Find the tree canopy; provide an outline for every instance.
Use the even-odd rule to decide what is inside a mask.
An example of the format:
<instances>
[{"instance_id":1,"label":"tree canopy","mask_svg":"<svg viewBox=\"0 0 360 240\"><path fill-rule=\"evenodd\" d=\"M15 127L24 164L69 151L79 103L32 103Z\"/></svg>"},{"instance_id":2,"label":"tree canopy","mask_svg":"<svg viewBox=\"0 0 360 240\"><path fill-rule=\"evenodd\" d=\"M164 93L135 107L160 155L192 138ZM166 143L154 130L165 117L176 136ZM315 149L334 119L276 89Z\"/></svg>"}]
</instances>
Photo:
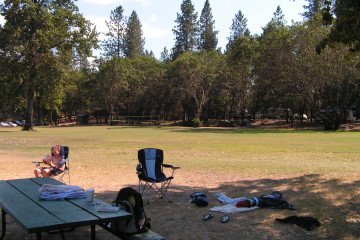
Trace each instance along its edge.
<instances>
[{"instance_id":1,"label":"tree canopy","mask_svg":"<svg viewBox=\"0 0 360 240\"><path fill-rule=\"evenodd\" d=\"M61 0L51 0L47 1L29 0L21 1L9 0L5 0L0 9L1 15L5 17L6 22L0 29L0 52L3 64L3 69L10 81L16 81L20 86L26 100L26 123L24 129L28 130L32 130L34 97L44 98L45 94L52 95L52 97L59 97L56 91L57 87L61 86L62 72L64 68L71 60L74 55L91 55L91 48L97 46L97 34L89 21L85 20L78 10L73 1Z\"/></svg>"}]
</instances>

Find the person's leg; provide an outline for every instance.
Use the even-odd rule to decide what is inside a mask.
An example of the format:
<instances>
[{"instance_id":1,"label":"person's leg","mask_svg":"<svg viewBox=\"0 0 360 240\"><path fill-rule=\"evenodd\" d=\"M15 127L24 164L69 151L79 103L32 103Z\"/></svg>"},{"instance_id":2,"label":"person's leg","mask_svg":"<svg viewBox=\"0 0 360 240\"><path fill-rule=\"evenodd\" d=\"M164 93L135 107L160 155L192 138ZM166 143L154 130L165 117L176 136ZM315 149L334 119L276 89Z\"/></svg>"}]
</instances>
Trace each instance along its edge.
<instances>
[{"instance_id":1,"label":"person's leg","mask_svg":"<svg viewBox=\"0 0 360 240\"><path fill-rule=\"evenodd\" d=\"M50 173L50 169L46 168L42 170L42 173L43 177L49 177L51 172Z\"/></svg>"},{"instance_id":2,"label":"person's leg","mask_svg":"<svg viewBox=\"0 0 360 240\"><path fill-rule=\"evenodd\" d=\"M41 170L42 169L36 168L34 171L34 173L36 178L42 177Z\"/></svg>"}]
</instances>

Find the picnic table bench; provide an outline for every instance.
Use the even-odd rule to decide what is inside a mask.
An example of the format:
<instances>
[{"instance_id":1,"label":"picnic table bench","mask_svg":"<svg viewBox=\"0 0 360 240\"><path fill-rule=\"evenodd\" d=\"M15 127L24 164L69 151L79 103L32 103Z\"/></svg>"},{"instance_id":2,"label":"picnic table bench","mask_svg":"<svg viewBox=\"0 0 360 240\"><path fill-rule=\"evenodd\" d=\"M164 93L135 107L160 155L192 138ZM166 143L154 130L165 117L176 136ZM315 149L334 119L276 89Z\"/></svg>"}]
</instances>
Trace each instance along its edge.
<instances>
[{"instance_id":1,"label":"picnic table bench","mask_svg":"<svg viewBox=\"0 0 360 240\"><path fill-rule=\"evenodd\" d=\"M51 178L30 178L26 179L20 179L0 181L0 199L2 230L0 240L4 239L6 232L6 214L10 215L28 234L36 233L36 239L41 239L41 233L46 232L81 226L91 226L91 239L95 239L95 224L104 227L113 220L122 220L130 218L131 214L122 210L115 212L100 212L96 210L95 206L87 202L86 198L64 200L62 201L43 201L39 199L39 194L38 189L44 184L58 185L63 183ZM99 203L103 206L109 206L111 205L98 199L94 198L95 202Z\"/></svg>"}]
</instances>

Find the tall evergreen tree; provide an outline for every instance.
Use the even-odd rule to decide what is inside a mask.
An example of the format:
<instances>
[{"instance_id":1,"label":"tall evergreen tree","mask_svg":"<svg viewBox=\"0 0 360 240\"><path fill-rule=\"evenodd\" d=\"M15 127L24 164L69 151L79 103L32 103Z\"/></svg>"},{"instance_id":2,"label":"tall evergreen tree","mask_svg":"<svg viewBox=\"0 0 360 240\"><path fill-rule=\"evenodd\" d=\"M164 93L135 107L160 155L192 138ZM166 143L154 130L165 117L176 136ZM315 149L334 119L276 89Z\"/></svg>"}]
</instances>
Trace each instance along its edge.
<instances>
[{"instance_id":1,"label":"tall evergreen tree","mask_svg":"<svg viewBox=\"0 0 360 240\"><path fill-rule=\"evenodd\" d=\"M281 28L286 26L286 22L285 17L282 11L280 6L278 6L276 10L273 14L273 18L271 20L263 29L263 35L265 35L268 33L273 31L273 30Z\"/></svg>"},{"instance_id":2,"label":"tall evergreen tree","mask_svg":"<svg viewBox=\"0 0 360 240\"><path fill-rule=\"evenodd\" d=\"M170 57L169 52L165 46L162 53L161 51L161 60L162 62L166 62L170 60Z\"/></svg>"},{"instance_id":3,"label":"tall evergreen tree","mask_svg":"<svg viewBox=\"0 0 360 240\"><path fill-rule=\"evenodd\" d=\"M200 28L199 49L202 50L214 50L217 48L218 40L216 36L219 32L214 30L214 26L215 20L214 22L213 18L210 5L209 0L206 0L200 17Z\"/></svg>"},{"instance_id":4,"label":"tall evergreen tree","mask_svg":"<svg viewBox=\"0 0 360 240\"><path fill-rule=\"evenodd\" d=\"M124 52L126 57L133 58L136 56L139 56L144 54L144 45L145 41L143 37L142 36L141 23L135 11L133 11L127 22L125 39L124 44Z\"/></svg>"},{"instance_id":5,"label":"tall evergreen tree","mask_svg":"<svg viewBox=\"0 0 360 240\"><path fill-rule=\"evenodd\" d=\"M304 16L304 17L309 19L314 18L315 15L317 14L321 14L325 5L325 0L306 0L308 3L308 5L305 5L303 6L306 11L301 15Z\"/></svg>"},{"instance_id":6,"label":"tall evergreen tree","mask_svg":"<svg viewBox=\"0 0 360 240\"><path fill-rule=\"evenodd\" d=\"M331 31L327 37L321 42L317 48L317 52L319 53L327 46L336 47L338 43L342 43L350 47L350 52L360 52L360 2L355 0L326 0L323 15L323 19L325 24L331 27ZM336 18L333 18L335 14Z\"/></svg>"},{"instance_id":7,"label":"tall evergreen tree","mask_svg":"<svg viewBox=\"0 0 360 240\"><path fill-rule=\"evenodd\" d=\"M228 39L227 50L229 50L232 46L235 41L240 37L246 36L246 37L250 36L250 32L248 28L247 27L247 21L248 21L244 16L244 15L240 9L232 21L232 24L230 28L230 36Z\"/></svg>"},{"instance_id":8,"label":"tall evergreen tree","mask_svg":"<svg viewBox=\"0 0 360 240\"><path fill-rule=\"evenodd\" d=\"M172 58L175 59L180 55L187 51L191 51L195 50L197 45L196 41L198 34L198 28L197 13L195 13L194 5L192 4L191 0L184 0L181 6L181 14L177 13L177 18L175 21L177 24L173 30L175 37L175 45L172 52L173 55Z\"/></svg>"},{"instance_id":9,"label":"tall evergreen tree","mask_svg":"<svg viewBox=\"0 0 360 240\"><path fill-rule=\"evenodd\" d=\"M125 32L125 18L123 15L123 10L122 6L118 6L117 8L111 11L110 20L109 22L105 20L108 30L109 31L105 34L108 38L107 39L103 41L102 45L103 49L103 56L108 57L106 58L118 57L122 57L124 53L123 52L123 48Z\"/></svg>"},{"instance_id":10,"label":"tall evergreen tree","mask_svg":"<svg viewBox=\"0 0 360 240\"><path fill-rule=\"evenodd\" d=\"M272 18L272 22L274 22L277 27L281 27L286 25L285 15L284 15L282 10L280 6L277 6L277 8L275 12L274 13L274 17Z\"/></svg>"}]
</instances>

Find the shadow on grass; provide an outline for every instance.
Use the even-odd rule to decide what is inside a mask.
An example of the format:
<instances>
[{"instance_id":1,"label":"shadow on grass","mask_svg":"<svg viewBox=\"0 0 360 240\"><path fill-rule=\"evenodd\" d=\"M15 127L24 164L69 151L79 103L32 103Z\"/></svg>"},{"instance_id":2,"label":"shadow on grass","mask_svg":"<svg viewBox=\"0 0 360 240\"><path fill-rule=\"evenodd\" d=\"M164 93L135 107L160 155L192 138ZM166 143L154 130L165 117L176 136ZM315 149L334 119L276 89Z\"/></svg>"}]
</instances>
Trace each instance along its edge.
<instances>
[{"instance_id":1,"label":"shadow on grass","mask_svg":"<svg viewBox=\"0 0 360 240\"><path fill-rule=\"evenodd\" d=\"M333 131L310 130L285 129L271 129L251 128L232 129L228 129L202 128L186 128L182 129L177 129L171 130L175 132L192 133L221 133L242 134L255 134L274 133L278 133L287 134L313 132L329 133L333 133Z\"/></svg>"},{"instance_id":2,"label":"shadow on grass","mask_svg":"<svg viewBox=\"0 0 360 240\"><path fill-rule=\"evenodd\" d=\"M152 220L152 229L167 239L360 239L360 218L359 213L360 207L357 192L360 186L360 181L346 183L340 182L336 179L326 179L319 175L306 175L298 177L275 180L271 179L248 180L225 183L217 188L202 188L174 185L170 187L169 194L174 202L170 203L165 199L156 199L149 204L145 204L146 213ZM295 206L298 210L276 209L258 209L251 211L229 215L231 220L227 224L220 223L220 218L225 214L218 212L211 212L215 217L208 221L201 221L202 216L212 207L222 205L215 197L215 193L225 193L229 198L248 197L254 197L268 194L277 189L282 192L284 200ZM294 225L284 224L276 222L274 218L283 218L291 215L304 216L311 216L318 219L322 225L314 231L309 231ZM208 195L209 203L208 207L199 207L188 202L190 194L200 191ZM110 202L114 200L118 190L109 192L100 193L97 195L100 199ZM203 179L203 181L211 181L211 179ZM134 184L132 188L139 189Z\"/></svg>"}]
</instances>

